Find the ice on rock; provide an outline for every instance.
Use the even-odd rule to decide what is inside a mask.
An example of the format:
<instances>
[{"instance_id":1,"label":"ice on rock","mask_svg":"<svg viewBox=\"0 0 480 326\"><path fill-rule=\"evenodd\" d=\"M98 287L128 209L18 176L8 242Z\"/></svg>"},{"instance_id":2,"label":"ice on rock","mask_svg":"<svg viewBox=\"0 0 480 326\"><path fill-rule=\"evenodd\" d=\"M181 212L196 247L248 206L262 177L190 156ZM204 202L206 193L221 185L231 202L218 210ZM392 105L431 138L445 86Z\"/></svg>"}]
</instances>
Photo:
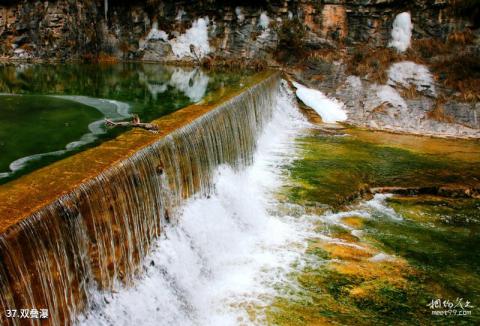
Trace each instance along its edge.
<instances>
[{"instance_id":1,"label":"ice on rock","mask_svg":"<svg viewBox=\"0 0 480 326\"><path fill-rule=\"evenodd\" d=\"M146 40L162 40L166 42L168 41L168 35L165 31L161 30L158 29L158 23L156 22L154 22L151 29L146 38Z\"/></svg>"},{"instance_id":2,"label":"ice on rock","mask_svg":"<svg viewBox=\"0 0 480 326\"><path fill-rule=\"evenodd\" d=\"M413 25L412 25L410 13L404 12L397 15L393 23L393 28L391 34L391 40L388 47L395 47L399 52L403 52L410 48Z\"/></svg>"},{"instance_id":3,"label":"ice on rock","mask_svg":"<svg viewBox=\"0 0 480 326\"><path fill-rule=\"evenodd\" d=\"M429 93L429 94L434 96L436 95L434 83L432 75L427 67L410 61L404 61L402 62L395 63L388 69L388 84L393 86L398 85L405 87L407 87L411 85L415 85L417 90Z\"/></svg>"},{"instance_id":4,"label":"ice on rock","mask_svg":"<svg viewBox=\"0 0 480 326\"><path fill-rule=\"evenodd\" d=\"M408 107L405 101L398 92L397 90L390 86L386 85L375 85L374 87L376 90L376 94L383 104L383 102L385 102L389 103L393 106L399 108L405 109L408 108Z\"/></svg>"},{"instance_id":5,"label":"ice on rock","mask_svg":"<svg viewBox=\"0 0 480 326\"><path fill-rule=\"evenodd\" d=\"M293 84L296 89L296 94L299 99L306 105L310 107L316 111L321 117L323 122L328 123L332 123L339 122L347 120L347 115L344 109L344 104L338 100L329 98L322 93L321 91L313 89L308 88L305 86L295 82Z\"/></svg>"},{"instance_id":6,"label":"ice on rock","mask_svg":"<svg viewBox=\"0 0 480 326\"><path fill-rule=\"evenodd\" d=\"M209 21L208 16L204 18L200 18L193 22L192 27L188 29L185 33L170 41L172 48L173 52L177 58L192 57L197 56L201 58L208 54L211 50L209 45L208 36L208 28ZM195 56L190 49L192 44L195 50Z\"/></svg>"}]
</instances>

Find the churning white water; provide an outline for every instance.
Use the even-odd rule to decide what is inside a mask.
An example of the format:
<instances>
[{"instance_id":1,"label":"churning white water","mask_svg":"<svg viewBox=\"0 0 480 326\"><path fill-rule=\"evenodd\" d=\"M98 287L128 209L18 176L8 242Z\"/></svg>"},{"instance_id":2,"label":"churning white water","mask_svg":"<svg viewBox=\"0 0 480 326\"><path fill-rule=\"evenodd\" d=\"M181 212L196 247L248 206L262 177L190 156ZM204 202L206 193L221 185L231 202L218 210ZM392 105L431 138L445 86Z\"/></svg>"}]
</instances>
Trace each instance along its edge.
<instances>
[{"instance_id":1,"label":"churning white water","mask_svg":"<svg viewBox=\"0 0 480 326\"><path fill-rule=\"evenodd\" d=\"M228 166L222 166L217 169L215 177L215 193L208 198L196 198L189 201L183 206L181 216L177 224L167 227L149 256L145 259L143 276L131 288L119 288L117 293L96 293L89 313L81 318L80 324L89 325L220 325L263 324L261 308L269 304L276 293L274 289L276 284L284 284L289 281L287 277L291 264L304 252L312 225L301 219L295 218L278 209L280 205L275 197L275 191L281 187L286 177L283 173L285 165L295 157L295 148L293 140L308 124L295 109L291 92L282 87L272 121L266 125L263 133L259 140L253 164L240 171L235 171ZM250 313L257 312L254 319Z\"/></svg>"}]
</instances>

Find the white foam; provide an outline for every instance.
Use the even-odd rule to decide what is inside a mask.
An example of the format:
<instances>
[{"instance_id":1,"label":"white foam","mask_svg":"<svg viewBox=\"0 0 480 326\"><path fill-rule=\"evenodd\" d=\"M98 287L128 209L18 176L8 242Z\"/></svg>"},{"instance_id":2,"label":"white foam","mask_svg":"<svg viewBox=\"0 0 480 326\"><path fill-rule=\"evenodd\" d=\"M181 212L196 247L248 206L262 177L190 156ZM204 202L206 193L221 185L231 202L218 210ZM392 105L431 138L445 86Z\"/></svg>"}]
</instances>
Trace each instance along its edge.
<instances>
[{"instance_id":1,"label":"white foam","mask_svg":"<svg viewBox=\"0 0 480 326\"><path fill-rule=\"evenodd\" d=\"M396 48L400 52L404 52L410 47L412 34L413 25L412 25L410 13L404 12L397 15L393 23L393 26L391 34L391 40L388 46Z\"/></svg>"},{"instance_id":2,"label":"white foam","mask_svg":"<svg viewBox=\"0 0 480 326\"><path fill-rule=\"evenodd\" d=\"M395 212L395 210L387 205L386 200L394 195L390 194L375 194L373 199L370 200L363 203L362 205L368 207L381 214L390 218L397 220L402 220L403 218Z\"/></svg>"},{"instance_id":3,"label":"white foam","mask_svg":"<svg viewBox=\"0 0 480 326\"><path fill-rule=\"evenodd\" d=\"M242 171L235 171L228 166L218 167L215 176L216 192L209 198L197 198L187 202L176 226L167 228L153 251L145 261L145 275L133 288L118 288L118 293L112 294L97 293L93 310L80 321L85 325L227 325L265 323L260 313L255 321L249 319L247 308L253 306L262 307L270 303L275 294L275 285L289 283L287 275L291 268L291 263L299 258L308 245L305 240L314 226L305 220L284 215L278 216L269 212L277 204L273 192L282 185L282 166L294 158L295 149L292 140L307 123L293 107L293 95L283 91L271 122L265 126L264 133L259 139L253 165Z\"/></svg>"},{"instance_id":4,"label":"white foam","mask_svg":"<svg viewBox=\"0 0 480 326\"><path fill-rule=\"evenodd\" d=\"M347 120L347 114L344 108L344 104L336 99L329 98L322 93L321 91L313 89L308 88L305 86L295 82L293 84L297 90L296 94L301 101L306 105L310 107L316 111L321 117L323 122L328 123L332 123L339 122Z\"/></svg>"},{"instance_id":5,"label":"white foam","mask_svg":"<svg viewBox=\"0 0 480 326\"><path fill-rule=\"evenodd\" d=\"M363 230L353 230L352 229L351 234L354 236L358 238L361 238L362 237L364 233Z\"/></svg>"}]
</instances>

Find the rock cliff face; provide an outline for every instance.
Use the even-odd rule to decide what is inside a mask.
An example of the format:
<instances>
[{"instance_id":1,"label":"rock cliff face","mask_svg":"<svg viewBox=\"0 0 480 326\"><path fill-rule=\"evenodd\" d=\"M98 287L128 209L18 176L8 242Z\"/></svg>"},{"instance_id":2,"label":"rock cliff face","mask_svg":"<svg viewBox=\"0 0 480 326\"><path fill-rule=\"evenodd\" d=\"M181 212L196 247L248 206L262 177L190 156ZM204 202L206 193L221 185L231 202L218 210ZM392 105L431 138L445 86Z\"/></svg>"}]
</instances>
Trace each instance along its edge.
<instances>
[{"instance_id":1,"label":"rock cliff face","mask_svg":"<svg viewBox=\"0 0 480 326\"><path fill-rule=\"evenodd\" d=\"M403 11L411 11L414 27L414 36L446 38L449 33L463 29L470 24L469 20L454 16L453 0L355 0L351 1L335 0L294 0L224 1L215 0L181 1L147 0L143 1L99 0L74 1L68 0L45 1L0 1L0 56L11 58L72 59L103 55L126 59L139 59L159 61L180 59L195 60L209 52L219 56L269 59L281 43L282 29L290 29L293 24L305 27L303 38L312 47L333 47L338 43L345 45L366 42L380 46L387 44L394 16ZM208 36L208 51L201 52L200 38L204 31ZM190 52L180 48L190 47L189 41L193 46ZM191 28L202 17L204 21Z\"/></svg>"}]
</instances>

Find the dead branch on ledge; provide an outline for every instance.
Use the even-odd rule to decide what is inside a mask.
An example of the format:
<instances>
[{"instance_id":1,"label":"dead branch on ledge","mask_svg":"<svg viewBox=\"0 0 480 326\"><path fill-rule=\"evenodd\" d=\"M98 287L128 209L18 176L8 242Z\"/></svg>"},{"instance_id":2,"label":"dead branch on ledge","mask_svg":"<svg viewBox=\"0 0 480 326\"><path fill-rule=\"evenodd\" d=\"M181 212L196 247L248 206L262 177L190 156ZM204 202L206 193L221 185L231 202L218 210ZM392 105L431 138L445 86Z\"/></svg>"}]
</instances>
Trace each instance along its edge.
<instances>
[{"instance_id":1,"label":"dead branch on ledge","mask_svg":"<svg viewBox=\"0 0 480 326\"><path fill-rule=\"evenodd\" d=\"M139 118L138 115L134 115L131 122L115 122L109 119L105 119L105 125L111 127L118 127L116 126L125 127L129 127L140 128L149 131L154 132L158 132L159 130L158 126L154 124L150 123L142 123Z\"/></svg>"}]
</instances>

